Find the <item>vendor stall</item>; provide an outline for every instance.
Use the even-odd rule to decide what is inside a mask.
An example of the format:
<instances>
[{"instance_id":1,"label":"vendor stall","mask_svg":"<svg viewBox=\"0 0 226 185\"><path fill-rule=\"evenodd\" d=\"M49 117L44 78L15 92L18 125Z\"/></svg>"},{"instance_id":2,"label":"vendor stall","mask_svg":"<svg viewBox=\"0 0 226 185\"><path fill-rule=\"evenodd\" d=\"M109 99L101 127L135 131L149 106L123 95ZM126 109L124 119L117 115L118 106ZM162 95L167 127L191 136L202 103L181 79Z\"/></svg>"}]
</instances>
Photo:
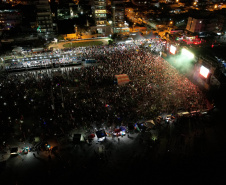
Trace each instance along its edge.
<instances>
[{"instance_id":1,"label":"vendor stall","mask_svg":"<svg viewBox=\"0 0 226 185\"><path fill-rule=\"evenodd\" d=\"M98 130L96 133L98 140L99 141L101 141L105 140L105 139L107 135L105 131L106 130Z\"/></svg>"},{"instance_id":2,"label":"vendor stall","mask_svg":"<svg viewBox=\"0 0 226 185\"><path fill-rule=\"evenodd\" d=\"M120 126L120 134L123 136L127 135L126 134L126 127L124 126Z\"/></svg>"},{"instance_id":3,"label":"vendor stall","mask_svg":"<svg viewBox=\"0 0 226 185\"><path fill-rule=\"evenodd\" d=\"M155 124L153 120L147 120L146 122L145 120L144 126L145 126L149 129L153 129L155 126Z\"/></svg>"},{"instance_id":4,"label":"vendor stall","mask_svg":"<svg viewBox=\"0 0 226 185\"><path fill-rule=\"evenodd\" d=\"M115 77L117 80L117 84L119 85L123 85L124 84L129 83L130 79L129 81L129 78L127 74L121 74L119 75L115 75Z\"/></svg>"}]
</instances>

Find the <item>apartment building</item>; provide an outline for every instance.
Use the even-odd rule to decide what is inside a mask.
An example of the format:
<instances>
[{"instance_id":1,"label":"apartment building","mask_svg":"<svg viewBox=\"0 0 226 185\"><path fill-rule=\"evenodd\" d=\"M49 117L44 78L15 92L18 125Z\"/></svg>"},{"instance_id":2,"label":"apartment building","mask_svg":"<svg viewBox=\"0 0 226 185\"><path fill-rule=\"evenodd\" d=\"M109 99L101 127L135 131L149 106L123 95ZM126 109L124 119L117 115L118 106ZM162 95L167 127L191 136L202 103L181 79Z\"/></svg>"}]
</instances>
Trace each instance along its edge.
<instances>
[{"instance_id":1,"label":"apartment building","mask_svg":"<svg viewBox=\"0 0 226 185\"><path fill-rule=\"evenodd\" d=\"M187 24L186 29L187 30L193 33L197 33L201 32L206 31L212 32L219 33L224 31L225 19L225 14L220 14L220 12L216 12L215 14L213 13L201 18L201 15L199 18L189 17L188 20Z\"/></svg>"},{"instance_id":2,"label":"apartment building","mask_svg":"<svg viewBox=\"0 0 226 185\"><path fill-rule=\"evenodd\" d=\"M95 21L95 26L90 29L93 31L95 30L97 33L102 35L103 36L109 35L111 32L111 30L109 26L107 26L107 11L106 7L107 1L105 0L93 0L92 5L93 16Z\"/></svg>"},{"instance_id":3,"label":"apartment building","mask_svg":"<svg viewBox=\"0 0 226 185\"><path fill-rule=\"evenodd\" d=\"M125 20L125 6L124 1L116 0L112 0L111 7L112 5L112 20L113 32L116 33L129 32L129 28L128 25Z\"/></svg>"},{"instance_id":4,"label":"apartment building","mask_svg":"<svg viewBox=\"0 0 226 185\"><path fill-rule=\"evenodd\" d=\"M189 17L188 20L187 24L186 29L187 30L193 33L196 33L204 31L205 28L204 19L198 18Z\"/></svg>"},{"instance_id":5,"label":"apartment building","mask_svg":"<svg viewBox=\"0 0 226 185\"><path fill-rule=\"evenodd\" d=\"M94 0L93 4L94 16L96 26L100 27L102 26L106 26L107 16L106 4L106 0Z\"/></svg>"},{"instance_id":6,"label":"apartment building","mask_svg":"<svg viewBox=\"0 0 226 185\"><path fill-rule=\"evenodd\" d=\"M20 24L21 24L22 20L22 16L19 10L9 9L5 9L3 10L4 9L0 10L0 30L9 30L14 27L15 27Z\"/></svg>"},{"instance_id":7,"label":"apartment building","mask_svg":"<svg viewBox=\"0 0 226 185\"><path fill-rule=\"evenodd\" d=\"M49 3L48 0L38 0L36 3L36 7L37 15L36 19L37 25L37 30L38 36L39 36L46 39L46 40L51 39L54 33L53 25L52 16Z\"/></svg>"}]
</instances>

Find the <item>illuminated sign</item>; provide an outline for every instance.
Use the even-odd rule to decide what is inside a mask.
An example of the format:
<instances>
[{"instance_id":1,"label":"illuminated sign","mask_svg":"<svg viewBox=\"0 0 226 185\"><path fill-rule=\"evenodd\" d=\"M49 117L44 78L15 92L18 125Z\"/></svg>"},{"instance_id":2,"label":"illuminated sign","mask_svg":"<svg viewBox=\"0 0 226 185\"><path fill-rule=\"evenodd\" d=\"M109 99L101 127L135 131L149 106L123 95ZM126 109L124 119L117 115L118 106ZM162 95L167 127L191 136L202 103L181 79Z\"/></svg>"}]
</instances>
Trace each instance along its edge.
<instances>
[{"instance_id":1,"label":"illuminated sign","mask_svg":"<svg viewBox=\"0 0 226 185\"><path fill-rule=\"evenodd\" d=\"M182 51L182 55L183 55L189 58L189 59L193 59L194 58L194 54L189 51L188 50L183 48Z\"/></svg>"},{"instance_id":2,"label":"illuminated sign","mask_svg":"<svg viewBox=\"0 0 226 185\"><path fill-rule=\"evenodd\" d=\"M207 77L209 73L209 69L205 68L207 67L201 66L200 70L200 74L204 77L207 78Z\"/></svg>"},{"instance_id":3,"label":"illuminated sign","mask_svg":"<svg viewBox=\"0 0 226 185\"><path fill-rule=\"evenodd\" d=\"M172 45L170 47L170 52L171 54L175 54L176 52L176 47Z\"/></svg>"},{"instance_id":4,"label":"illuminated sign","mask_svg":"<svg viewBox=\"0 0 226 185\"><path fill-rule=\"evenodd\" d=\"M41 28L42 27L38 26L37 31L41 32Z\"/></svg>"},{"instance_id":5,"label":"illuminated sign","mask_svg":"<svg viewBox=\"0 0 226 185\"><path fill-rule=\"evenodd\" d=\"M95 10L95 13L106 13L106 10Z\"/></svg>"}]
</instances>

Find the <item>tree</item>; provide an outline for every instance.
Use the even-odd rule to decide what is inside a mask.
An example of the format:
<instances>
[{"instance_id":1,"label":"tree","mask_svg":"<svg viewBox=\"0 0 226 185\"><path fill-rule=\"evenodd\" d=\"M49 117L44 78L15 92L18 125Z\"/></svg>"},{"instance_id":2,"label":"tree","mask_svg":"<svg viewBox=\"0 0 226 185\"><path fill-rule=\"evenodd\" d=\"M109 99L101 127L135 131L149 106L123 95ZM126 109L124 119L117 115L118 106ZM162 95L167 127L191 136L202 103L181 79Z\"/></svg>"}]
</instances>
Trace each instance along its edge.
<instances>
[{"instance_id":1,"label":"tree","mask_svg":"<svg viewBox=\"0 0 226 185\"><path fill-rule=\"evenodd\" d=\"M62 35L58 35L57 38L59 40L64 40L64 36L61 34Z\"/></svg>"},{"instance_id":2,"label":"tree","mask_svg":"<svg viewBox=\"0 0 226 185\"><path fill-rule=\"evenodd\" d=\"M108 40L108 45L113 45L113 41L112 40Z\"/></svg>"}]
</instances>

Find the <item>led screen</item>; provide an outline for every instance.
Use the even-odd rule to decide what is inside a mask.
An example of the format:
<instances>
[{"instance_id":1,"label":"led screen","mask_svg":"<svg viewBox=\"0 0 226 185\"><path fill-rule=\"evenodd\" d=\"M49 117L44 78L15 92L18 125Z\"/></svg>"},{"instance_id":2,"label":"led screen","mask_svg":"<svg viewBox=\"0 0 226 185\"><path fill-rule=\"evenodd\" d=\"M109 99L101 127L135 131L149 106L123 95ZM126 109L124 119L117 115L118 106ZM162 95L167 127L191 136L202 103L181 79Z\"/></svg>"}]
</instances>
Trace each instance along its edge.
<instances>
[{"instance_id":1,"label":"led screen","mask_svg":"<svg viewBox=\"0 0 226 185\"><path fill-rule=\"evenodd\" d=\"M201 66L200 70L200 74L204 77L207 78L207 77L209 73L209 69L205 68L207 67Z\"/></svg>"},{"instance_id":2,"label":"led screen","mask_svg":"<svg viewBox=\"0 0 226 185\"><path fill-rule=\"evenodd\" d=\"M176 47L172 45L170 47L170 52L171 54L175 54L176 52Z\"/></svg>"}]
</instances>

